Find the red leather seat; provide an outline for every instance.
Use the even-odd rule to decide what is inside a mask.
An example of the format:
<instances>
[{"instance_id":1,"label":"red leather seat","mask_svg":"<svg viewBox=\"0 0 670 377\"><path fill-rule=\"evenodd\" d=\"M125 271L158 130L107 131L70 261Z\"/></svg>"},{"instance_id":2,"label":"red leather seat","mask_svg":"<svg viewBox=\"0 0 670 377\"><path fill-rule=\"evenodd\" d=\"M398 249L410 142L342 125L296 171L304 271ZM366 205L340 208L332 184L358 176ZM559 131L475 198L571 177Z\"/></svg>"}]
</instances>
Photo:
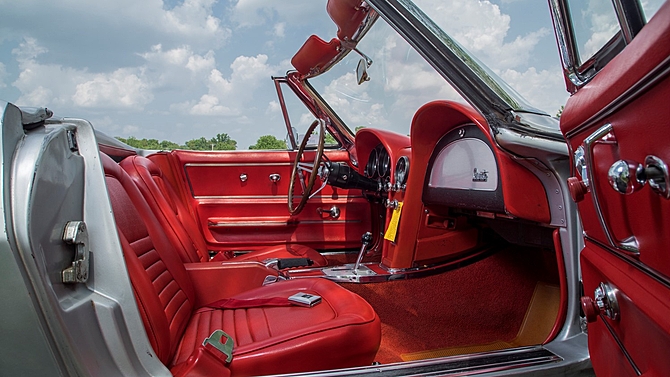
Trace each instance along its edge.
<instances>
[{"instance_id":1,"label":"red leather seat","mask_svg":"<svg viewBox=\"0 0 670 377\"><path fill-rule=\"evenodd\" d=\"M158 166L149 159L141 156L129 156L120 163L121 167L130 175L166 232L172 243L181 247L177 248L183 263L202 262L209 260L208 248L200 229L172 186L164 177L163 173ZM284 244L260 249L234 258L235 261L262 261L272 258L308 258L312 260L315 267L327 266L327 260L317 251L304 245ZM214 259L218 261L229 259L225 253L219 253Z\"/></svg>"},{"instance_id":2,"label":"red leather seat","mask_svg":"<svg viewBox=\"0 0 670 377\"><path fill-rule=\"evenodd\" d=\"M292 306L239 309L197 308L198 296L183 263L133 181L123 169L107 156L101 154L107 185L132 286L149 340L157 356L176 375L182 375L185 369L195 358L188 359L200 346L205 338L220 328L232 337L235 344L232 361L227 366L232 376L289 373L367 365L372 362L379 346L381 336L380 319L367 302L355 294L326 279L306 279L282 281L250 290L232 297L239 300L286 297L298 292L305 292L321 296L323 301L312 308ZM217 365L203 363L198 371L213 375L220 373L223 362L216 360Z\"/></svg>"}]
</instances>

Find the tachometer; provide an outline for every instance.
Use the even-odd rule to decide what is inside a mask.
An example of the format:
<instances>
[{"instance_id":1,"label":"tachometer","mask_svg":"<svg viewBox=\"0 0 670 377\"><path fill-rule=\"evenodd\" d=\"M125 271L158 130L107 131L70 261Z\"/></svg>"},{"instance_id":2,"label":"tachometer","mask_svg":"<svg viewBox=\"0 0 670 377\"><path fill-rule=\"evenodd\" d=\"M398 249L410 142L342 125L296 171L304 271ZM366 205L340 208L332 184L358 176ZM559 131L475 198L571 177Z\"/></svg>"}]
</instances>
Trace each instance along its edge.
<instances>
[{"instance_id":1,"label":"tachometer","mask_svg":"<svg viewBox=\"0 0 670 377\"><path fill-rule=\"evenodd\" d=\"M379 152L378 163L377 170L380 177L384 178L389 176L390 170L390 157L387 151L382 146Z\"/></svg>"}]
</instances>

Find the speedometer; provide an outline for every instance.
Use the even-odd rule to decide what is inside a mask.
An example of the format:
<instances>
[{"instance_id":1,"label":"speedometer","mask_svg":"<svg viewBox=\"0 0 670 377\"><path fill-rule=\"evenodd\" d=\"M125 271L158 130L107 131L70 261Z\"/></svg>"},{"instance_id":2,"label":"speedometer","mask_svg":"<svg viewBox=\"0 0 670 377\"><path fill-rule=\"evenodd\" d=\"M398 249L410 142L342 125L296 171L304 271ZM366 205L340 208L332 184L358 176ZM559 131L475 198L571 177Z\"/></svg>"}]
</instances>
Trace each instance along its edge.
<instances>
[{"instance_id":1,"label":"speedometer","mask_svg":"<svg viewBox=\"0 0 670 377\"><path fill-rule=\"evenodd\" d=\"M365 176L369 178L375 178L377 173L378 159L378 154L377 149L373 149L370 154L368 161L365 168Z\"/></svg>"}]
</instances>

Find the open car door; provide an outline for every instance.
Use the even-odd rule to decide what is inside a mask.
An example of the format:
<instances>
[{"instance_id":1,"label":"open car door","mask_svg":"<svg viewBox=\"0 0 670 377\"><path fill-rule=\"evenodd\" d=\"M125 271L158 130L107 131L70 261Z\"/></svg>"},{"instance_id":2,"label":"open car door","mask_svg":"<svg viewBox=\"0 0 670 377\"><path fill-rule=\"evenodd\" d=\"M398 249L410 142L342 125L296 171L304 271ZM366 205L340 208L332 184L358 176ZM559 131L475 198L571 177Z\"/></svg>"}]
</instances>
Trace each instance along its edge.
<instances>
[{"instance_id":1,"label":"open car door","mask_svg":"<svg viewBox=\"0 0 670 377\"><path fill-rule=\"evenodd\" d=\"M585 244L580 256L584 291L582 305L588 326L588 343L594 370L600 376L666 375L670 369L670 254L670 195L667 165L670 161L670 15L670 3L666 2L646 24L638 2L621 1L623 7L637 6L637 20L629 13L618 11L621 30L590 59L575 66L566 65L567 83L576 93L569 99L561 117L561 128L569 143L573 156L575 170L569 184L573 198L578 204L584 230ZM570 14L564 1L552 1L556 28L568 26L568 31L557 32L565 63L571 52L579 55L574 36L579 10L574 8ZM598 74L588 78L588 69Z\"/></svg>"}]
</instances>

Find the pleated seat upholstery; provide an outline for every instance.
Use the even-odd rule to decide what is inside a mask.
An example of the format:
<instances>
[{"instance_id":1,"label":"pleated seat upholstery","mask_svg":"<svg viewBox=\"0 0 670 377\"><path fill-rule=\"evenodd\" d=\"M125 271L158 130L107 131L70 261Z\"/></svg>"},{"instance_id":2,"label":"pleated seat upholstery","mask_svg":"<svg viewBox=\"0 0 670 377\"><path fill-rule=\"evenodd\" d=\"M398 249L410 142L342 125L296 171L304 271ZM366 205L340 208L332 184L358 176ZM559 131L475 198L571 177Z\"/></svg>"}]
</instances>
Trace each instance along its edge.
<instances>
[{"instance_id":1,"label":"pleated seat upholstery","mask_svg":"<svg viewBox=\"0 0 670 377\"><path fill-rule=\"evenodd\" d=\"M181 258L184 263L209 261L209 254L207 245L198 225L178 196L176 191L165 177L159 166L149 159L142 156L129 156L120 163L121 167L130 175L166 232L172 243L182 246L178 250ZM320 267L327 266L327 260L318 252L312 248L297 244L284 244L265 247L233 258L234 261L255 261L262 262L267 259L278 258L310 258L314 263L313 267ZM224 253L218 253L213 259L217 261L223 261L231 259Z\"/></svg>"},{"instance_id":2,"label":"pleated seat upholstery","mask_svg":"<svg viewBox=\"0 0 670 377\"><path fill-rule=\"evenodd\" d=\"M232 361L227 366L233 376L243 376L300 372L368 365L373 361L381 340L380 321L371 306L362 298L330 281L322 279L289 280L254 288L231 298L239 300L287 297L300 291L321 296L323 301L311 308L294 306L230 309L216 309L198 304L198 294L193 285L181 259L147 204L141 201L142 195L126 172L107 156L101 155L109 193L130 278L138 306L150 343L159 359L177 375L181 373L189 358L205 339L216 330L223 330L231 336L235 344Z\"/></svg>"}]
</instances>

